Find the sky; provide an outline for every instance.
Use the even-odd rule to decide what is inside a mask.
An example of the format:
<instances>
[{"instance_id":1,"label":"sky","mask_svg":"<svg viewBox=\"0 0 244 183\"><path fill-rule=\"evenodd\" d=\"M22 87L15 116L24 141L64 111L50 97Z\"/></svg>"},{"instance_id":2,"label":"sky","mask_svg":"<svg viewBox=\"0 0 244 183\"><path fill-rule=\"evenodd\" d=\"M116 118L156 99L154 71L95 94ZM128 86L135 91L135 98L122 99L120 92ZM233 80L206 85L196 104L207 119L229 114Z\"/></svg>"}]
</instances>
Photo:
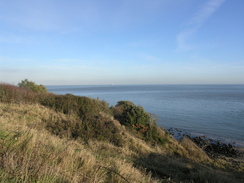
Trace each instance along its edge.
<instances>
[{"instance_id":1,"label":"sky","mask_svg":"<svg viewBox=\"0 0 244 183\"><path fill-rule=\"evenodd\" d=\"M244 84L244 0L238 0L115 0L9 0L0 0L0 82L15 84L26 78L39 84L50 85L75 85L140 84Z\"/></svg>"}]
</instances>

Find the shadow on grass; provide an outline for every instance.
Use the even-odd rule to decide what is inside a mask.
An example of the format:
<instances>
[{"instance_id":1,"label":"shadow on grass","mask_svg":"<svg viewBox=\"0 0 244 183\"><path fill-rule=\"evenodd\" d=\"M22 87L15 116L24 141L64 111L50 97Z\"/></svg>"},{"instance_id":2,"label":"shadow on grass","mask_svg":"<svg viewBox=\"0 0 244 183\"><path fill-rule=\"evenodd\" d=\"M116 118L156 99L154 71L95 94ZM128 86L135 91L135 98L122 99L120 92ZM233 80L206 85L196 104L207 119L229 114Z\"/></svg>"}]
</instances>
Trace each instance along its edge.
<instances>
[{"instance_id":1,"label":"shadow on grass","mask_svg":"<svg viewBox=\"0 0 244 183\"><path fill-rule=\"evenodd\" d=\"M238 172L240 173L232 172L222 171L218 169L215 169L206 165L201 164L193 162L188 159L177 157L177 155L173 157L169 157L168 155L164 155L152 153L147 156L143 156L135 160L134 166L140 168L146 168L147 172L150 172L154 178L159 179L167 180L169 182L176 182L207 183L205 182L212 183L230 183L228 182L237 183L244 181L244 173Z\"/></svg>"}]
</instances>

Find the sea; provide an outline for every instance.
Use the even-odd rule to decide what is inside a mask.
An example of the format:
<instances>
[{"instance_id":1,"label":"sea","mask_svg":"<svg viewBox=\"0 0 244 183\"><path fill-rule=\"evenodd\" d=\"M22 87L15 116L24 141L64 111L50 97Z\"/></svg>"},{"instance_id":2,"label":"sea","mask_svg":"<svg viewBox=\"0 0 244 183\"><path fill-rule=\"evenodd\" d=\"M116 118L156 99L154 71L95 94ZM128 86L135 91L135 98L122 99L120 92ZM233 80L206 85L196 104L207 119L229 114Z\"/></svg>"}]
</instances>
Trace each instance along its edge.
<instances>
[{"instance_id":1,"label":"sea","mask_svg":"<svg viewBox=\"0 0 244 183\"><path fill-rule=\"evenodd\" d=\"M126 101L130 101L137 105L141 106L148 112L157 117L157 124L165 129L173 128L183 132L187 132L196 136L207 136L207 137L215 140L219 140L225 143L231 143L239 147L244 148L244 85L55 85L51 86L46 86L49 92L57 94L65 94L69 93L74 95L90 97L96 99L104 100L108 102L110 106L115 106L117 102L122 100Z\"/></svg>"}]
</instances>

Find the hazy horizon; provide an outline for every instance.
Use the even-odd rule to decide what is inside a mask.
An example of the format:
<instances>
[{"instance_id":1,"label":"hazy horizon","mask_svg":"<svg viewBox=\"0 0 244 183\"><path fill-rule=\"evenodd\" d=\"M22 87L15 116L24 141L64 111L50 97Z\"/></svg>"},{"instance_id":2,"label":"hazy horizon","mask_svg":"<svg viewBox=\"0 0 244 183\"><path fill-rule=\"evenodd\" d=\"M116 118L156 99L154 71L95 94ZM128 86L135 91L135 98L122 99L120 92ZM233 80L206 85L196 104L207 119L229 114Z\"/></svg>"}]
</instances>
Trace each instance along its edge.
<instances>
[{"instance_id":1,"label":"hazy horizon","mask_svg":"<svg viewBox=\"0 0 244 183\"><path fill-rule=\"evenodd\" d=\"M211 84L206 83L200 84L176 84L178 83L174 84L150 84L144 83L146 84L44 84L45 87L46 86L75 86L149 86L166 85L170 86L171 85L175 85L177 86L184 85L188 86L191 85L195 86L193 85L205 86L203 85L209 86L214 85L212 86L216 85L216 86L218 85L223 86L234 85L238 86L239 85L244 85L244 84L217 84L219 83ZM13 83L1 82L7 84L12 84L17 86L19 84L17 83ZM42 83L35 83L37 84L41 84L43 85Z\"/></svg>"}]
</instances>

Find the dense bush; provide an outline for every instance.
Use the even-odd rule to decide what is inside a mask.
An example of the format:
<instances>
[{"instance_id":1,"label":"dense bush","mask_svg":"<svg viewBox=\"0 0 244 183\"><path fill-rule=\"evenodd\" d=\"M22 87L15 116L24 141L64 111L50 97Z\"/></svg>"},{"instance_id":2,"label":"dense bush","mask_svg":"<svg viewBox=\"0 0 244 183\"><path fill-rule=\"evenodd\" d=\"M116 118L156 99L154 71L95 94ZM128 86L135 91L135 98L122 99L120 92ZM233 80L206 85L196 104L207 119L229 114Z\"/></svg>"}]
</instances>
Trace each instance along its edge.
<instances>
[{"instance_id":1,"label":"dense bush","mask_svg":"<svg viewBox=\"0 0 244 183\"><path fill-rule=\"evenodd\" d=\"M77 140L78 139L87 143L92 139L95 139L99 141L108 141L112 143L117 146L121 146L122 144L122 138L117 127L115 125L112 120L107 118L100 115L99 115L95 117L91 117L84 120L79 119L66 121L64 120L59 120L55 122L50 121L49 119L46 123L46 129L52 133L61 137L64 137L73 139Z\"/></svg>"},{"instance_id":2,"label":"dense bush","mask_svg":"<svg viewBox=\"0 0 244 183\"><path fill-rule=\"evenodd\" d=\"M57 95L49 93L50 94L41 95L39 100L42 105L50 107L55 110L61 112L65 114L76 114L82 119L91 118L89 117L94 116L101 112L108 113L110 113L110 111L108 103L104 101L101 101L97 99L88 98L88 97L75 96L71 94L61 95Z\"/></svg>"},{"instance_id":3,"label":"dense bush","mask_svg":"<svg viewBox=\"0 0 244 183\"><path fill-rule=\"evenodd\" d=\"M24 89L25 88L20 88L12 85L1 83L0 86L0 102L9 103L33 103L37 102L38 97L37 96L33 91Z\"/></svg>"},{"instance_id":4,"label":"dense bush","mask_svg":"<svg viewBox=\"0 0 244 183\"><path fill-rule=\"evenodd\" d=\"M163 145L166 141L167 143L167 138L164 133L163 135L161 128L160 130L156 123L156 119L152 119L152 116L144 110L142 106L137 106L133 103L129 101L119 101L115 107L113 108L114 116L122 125L124 125L133 132L137 136L145 140L154 144L161 144Z\"/></svg>"},{"instance_id":5,"label":"dense bush","mask_svg":"<svg viewBox=\"0 0 244 183\"><path fill-rule=\"evenodd\" d=\"M28 89L34 92L39 93L43 93L47 92L47 90L45 86L43 85L37 85L35 82L31 81L27 80L29 79L24 79L26 80L22 80L19 84L18 82L18 86L21 88Z\"/></svg>"},{"instance_id":6,"label":"dense bush","mask_svg":"<svg viewBox=\"0 0 244 183\"><path fill-rule=\"evenodd\" d=\"M120 121L122 125L129 126L145 125L146 126L150 124L151 118L150 114L145 111L141 106L137 106L133 103L129 101L119 101L115 107L114 112L115 118L119 120Z\"/></svg>"},{"instance_id":7,"label":"dense bush","mask_svg":"<svg viewBox=\"0 0 244 183\"><path fill-rule=\"evenodd\" d=\"M118 131L118 129L113 122L107 117L105 117L101 114L107 114L112 113L107 102L96 99L92 99L87 97L76 96L69 94L63 95L47 94L42 96L40 99L40 103L45 106L47 106L57 111L61 112L65 114L75 114L80 118L73 121L58 121L54 123L47 121L47 129L56 135L68 137L75 139L81 139L88 143L89 139L94 139L104 141L108 141L118 146L122 146L122 139Z\"/></svg>"},{"instance_id":8,"label":"dense bush","mask_svg":"<svg viewBox=\"0 0 244 183\"><path fill-rule=\"evenodd\" d=\"M108 141L118 146L122 146L122 138L119 132L119 130L111 119L99 115L95 117L97 118L88 119L83 121L82 123L82 127L81 129L82 133L79 133L85 141L88 141L89 139L93 139L105 141Z\"/></svg>"},{"instance_id":9,"label":"dense bush","mask_svg":"<svg viewBox=\"0 0 244 183\"><path fill-rule=\"evenodd\" d=\"M91 139L93 139L109 141L117 145L121 145L121 137L118 132L118 130L115 126L111 119L105 117L101 114L107 114L104 116L111 114L111 110L108 103L104 101L99 100L86 97L76 96L70 94L62 95L57 95L50 93L43 93L39 94L27 88L23 87L19 87L7 84L0 84L0 102L9 103L38 103L42 105L46 106L54 110L65 114L69 114L76 115L79 117L77 120L69 121L55 121L49 120L46 122L47 126L46 128L53 133L60 136L67 136L74 139L82 139L87 142Z\"/></svg>"},{"instance_id":10,"label":"dense bush","mask_svg":"<svg viewBox=\"0 0 244 183\"><path fill-rule=\"evenodd\" d=\"M146 141L151 142L153 144L159 144L164 145L169 141L168 137L163 131L163 129L159 128L156 123L156 121L154 122L150 125L149 124L149 129L146 131L144 136Z\"/></svg>"}]
</instances>

